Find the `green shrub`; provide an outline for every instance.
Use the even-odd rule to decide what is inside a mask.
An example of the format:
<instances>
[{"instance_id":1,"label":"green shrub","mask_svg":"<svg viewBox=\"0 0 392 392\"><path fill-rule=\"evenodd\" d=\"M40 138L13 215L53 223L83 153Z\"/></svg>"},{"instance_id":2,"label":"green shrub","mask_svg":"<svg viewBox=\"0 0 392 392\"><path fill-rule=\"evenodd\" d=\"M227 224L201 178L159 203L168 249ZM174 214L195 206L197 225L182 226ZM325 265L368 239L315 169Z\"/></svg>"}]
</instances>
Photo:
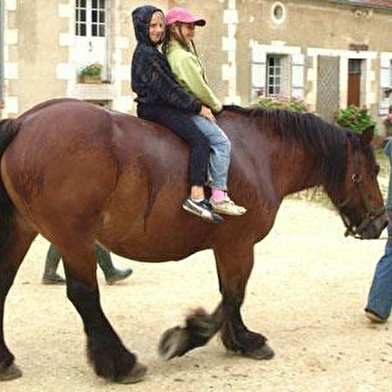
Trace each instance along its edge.
<instances>
[{"instance_id":1,"label":"green shrub","mask_svg":"<svg viewBox=\"0 0 392 392\"><path fill-rule=\"evenodd\" d=\"M346 108L339 110L335 115L335 121L341 126L353 130L354 132L361 133L365 130L373 126L374 127L376 126L376 122L372 119L369 113L367 108L359 108L353 105L351 105Z\"/></svg>"},{"instance_id":2,"label":"green shrub","mask_svg":"<svg viewBox=\"0 0 392 392\"><path fill-rule=\"evenodd\" d=\"M308 112L308 106L303 100L296 98L292 97L278 96L267 96L269 97L260 96L254 104L253 106L259 107L267 109L283 109L295 112Z\"/></svg>"}]
</instances>

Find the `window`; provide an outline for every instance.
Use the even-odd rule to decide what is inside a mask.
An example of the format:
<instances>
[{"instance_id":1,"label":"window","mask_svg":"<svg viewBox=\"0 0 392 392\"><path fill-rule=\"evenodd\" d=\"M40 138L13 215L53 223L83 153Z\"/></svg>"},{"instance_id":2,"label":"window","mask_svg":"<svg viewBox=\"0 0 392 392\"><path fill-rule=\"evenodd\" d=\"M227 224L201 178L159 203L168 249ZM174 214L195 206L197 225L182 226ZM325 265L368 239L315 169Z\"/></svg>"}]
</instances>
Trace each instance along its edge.
<instances>
[{"instance_id":1,"label":"window","mask_svg":"<svg viewBox=\"0 0 392 392\"><path fill-rule=\"evenodd\" d=\"M349 59L349 74L361 74L361 70L362 60L360 59Z\"/></svg>"},{"instance_id":2,"label":"window","mask_svg":"<svg viewBox=\"0 0 392 392\"><path fill-rule=\"evenodd\" d=\"M392 87L392 60L390 63L390 87Z\"/></svg>"},{"instance_id":3,"label":"window","mask_svg":"<svg viewBox=\"0 0 392 392\"><path fill-rule=\"evenodd\" d=\"M303 98L304 82L304 56L299 53L292 55L288 53L276 53L271 46L269 53L264 46L255 45L252 49L252 55L250 81L250 99L252 100L260 96L282 95L287 96L293 96Z\"/></svg>"},{"instance_id":4,"label":"window","mask_svg":"<svg viewBox=\"0 0 392 392\"><path fill-rule=\"evenodd\" d=\"M280 24L285 20L286 16L286 11L284 6L281 2L277 2L273 4L271 8L271 17L274 23L279 24Z\"/></svg>"},{"instance_id":5,"label":"window","mask_svg":"<svg viewBox=\"0 0 392 392\"><path fill-rule=\"evenodd\" d=\"M87 13L86 4L86 0L77 0L76 3L76 18L75 16L76 24L76 32L75 32L77 36L86 36L87 30L87 22L86 11Z\"/></svg>"},{"instance_id":6,"label":"window","mask_svg":"<svg viewBox=\"0 0 392 392\"><path fill-rule=\"evenodd\" d=\"M108 24L110 19L108 11L106 8L109 3L104 0L75 0L75 37L74 60L78 74L83 67L96 63L98 63L103 67L102 72L102 80L108 80L108 52L109 44L107 31L111 28Z\"/></svg>"},{"instance_id":7,"label":"window","mask_svg":"<svg viewBox=\"0 0 392 392\"><path fill-rule=\"evenodd\" d=\"M267 95L275 95L281 93L282 81L282 66L281 57L277 56L267 56L267 67L266 69L267 73L266 77L267 83Z\"/></svg>"},{"instance_id":8,"label":"window","mask_svg":"<svg viewBox=\"0 0 392 392\"><path fill-rule=\"evenodd\" d=\"M277 5L274 9L274 11L273 11L275 19L280 20L283 16L283 8L279 5Z\"/></svg>"},{"instance_id":9,"label":"window","mask_svg":"<svg viewBox=\"0 0 392 392\"><path fill-rule=\"evenodd\" d=\"M75 33L77 36L92 37L103 37L106 35L105 26L105 0L76 0L76 13L75 18L76 22L75 29Z\"/></svg>"},{"instance_id":10,"label":"window","mask_svg":"<svg viewBox=\"0 0 392 392\"><path fill-rule=\"evenodd\" d=\"M380 78L379 89L379 98L378 96L379 104L379 112L378 114L382 117L388 114L389 108L392 104L392 55L389 53L381 53L380 58L380 73L379 80Z\"/></svg>"}]
</instances>

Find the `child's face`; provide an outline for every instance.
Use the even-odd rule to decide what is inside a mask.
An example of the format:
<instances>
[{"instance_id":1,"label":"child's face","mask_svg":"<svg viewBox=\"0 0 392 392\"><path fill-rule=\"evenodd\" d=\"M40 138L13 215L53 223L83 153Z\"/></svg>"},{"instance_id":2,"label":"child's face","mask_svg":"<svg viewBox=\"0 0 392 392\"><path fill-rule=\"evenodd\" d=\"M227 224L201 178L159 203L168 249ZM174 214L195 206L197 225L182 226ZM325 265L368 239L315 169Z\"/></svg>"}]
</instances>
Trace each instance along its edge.
<instances>
[{"instance_id":1,"label":"child's face","mask_svg":"<svg viewBox=\"0 0 392 392\"><path fill-rule=\"evenodd\" d=\"M191 24L185 23L181 23L179 27L183 37L184 37L185 40L190 41L194 39L195 33L195 27L196 27L194 23L189 23Z\"/></svg>"},{"instance_id":2,"label":"child's face","mask_svg":"<svg viewBox=\"0 0 392 392\"><path fill-rule=\"evenodd\" d=\"M165 19L162 13L160 12L155 12L152 17L150 22L149 31L149 37L151 41L153 44L157 44L161 42L163 38L165 30Z\"/></svg>"}]
</instances>

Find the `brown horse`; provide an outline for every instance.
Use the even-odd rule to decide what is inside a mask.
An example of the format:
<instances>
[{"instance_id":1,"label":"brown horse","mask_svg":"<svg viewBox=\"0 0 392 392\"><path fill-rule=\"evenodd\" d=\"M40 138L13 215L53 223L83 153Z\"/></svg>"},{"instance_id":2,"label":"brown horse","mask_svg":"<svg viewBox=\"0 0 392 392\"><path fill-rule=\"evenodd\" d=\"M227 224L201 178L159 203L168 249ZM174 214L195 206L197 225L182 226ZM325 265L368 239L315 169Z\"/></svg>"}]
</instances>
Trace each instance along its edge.
<instances>
[{"instance_id":1,"label":"brown horse","mask_svg":"<svg viewBox=\"0 0 392 392\"><path fill-rule=\"evenodd\" d=\"M199 310L188 316L185 327L175 327L165 332L160 343L160 353L167 359L185 354L189 350L205 344L220 330L224 346L229 350L258 359L267 359L273 356L264 336L248 329L243 322L240 311L244 299L247 282L253 267L253 246L269 233L284 196L314 186L322 186L342 216L348 233L363 238L378 238L387 221L377 180L378 168L370 144L374 131L366 131L360 136L332 125L311 114L227 108L219 116L219 122L230 138L233 147L229 186L234 199L249 210L244 216L228 218L222 223L214 225L194 217L182 210L181 205L188 192L187 177L189 152L185 144L172 133L155 124L76 100L60 99L42 103L16 119L2 121L0 126L1 181L0 186L0 379L14 379L22 374L4 340L3 320L5 300L20 265L38 232L57 246L63 256L67 282L67 295L81 316L87 338L88 356L98 375L117 382L129 383L141 380L147 368L139 363L135 355L126 349L108 321L101 307L96 276L95 241L119 255L135 260L150 262L159 262L182 259L196 252L209 248L214 252L222 300L212 314Z\"/></svg>"}]
</instances>

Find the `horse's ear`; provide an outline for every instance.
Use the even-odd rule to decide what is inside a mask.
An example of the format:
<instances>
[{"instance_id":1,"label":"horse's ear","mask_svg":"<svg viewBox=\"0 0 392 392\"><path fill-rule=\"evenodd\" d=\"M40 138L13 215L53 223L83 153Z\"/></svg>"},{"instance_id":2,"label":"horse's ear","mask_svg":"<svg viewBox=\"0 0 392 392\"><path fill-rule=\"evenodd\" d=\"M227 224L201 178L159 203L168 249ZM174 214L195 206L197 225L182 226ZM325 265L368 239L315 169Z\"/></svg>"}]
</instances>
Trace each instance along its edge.
<instances>
[{"instance_id":1,"label":"horse's ear","mask_svg":"<svg viewBox=\"0 0 392 392\"><path fill-rule=\"evenodd\" d=\"M362 147L366 147L372 142L374 134L374 125L372 125L362 132L360 138L361 145Z\"/></svg>"}]
</instances>

